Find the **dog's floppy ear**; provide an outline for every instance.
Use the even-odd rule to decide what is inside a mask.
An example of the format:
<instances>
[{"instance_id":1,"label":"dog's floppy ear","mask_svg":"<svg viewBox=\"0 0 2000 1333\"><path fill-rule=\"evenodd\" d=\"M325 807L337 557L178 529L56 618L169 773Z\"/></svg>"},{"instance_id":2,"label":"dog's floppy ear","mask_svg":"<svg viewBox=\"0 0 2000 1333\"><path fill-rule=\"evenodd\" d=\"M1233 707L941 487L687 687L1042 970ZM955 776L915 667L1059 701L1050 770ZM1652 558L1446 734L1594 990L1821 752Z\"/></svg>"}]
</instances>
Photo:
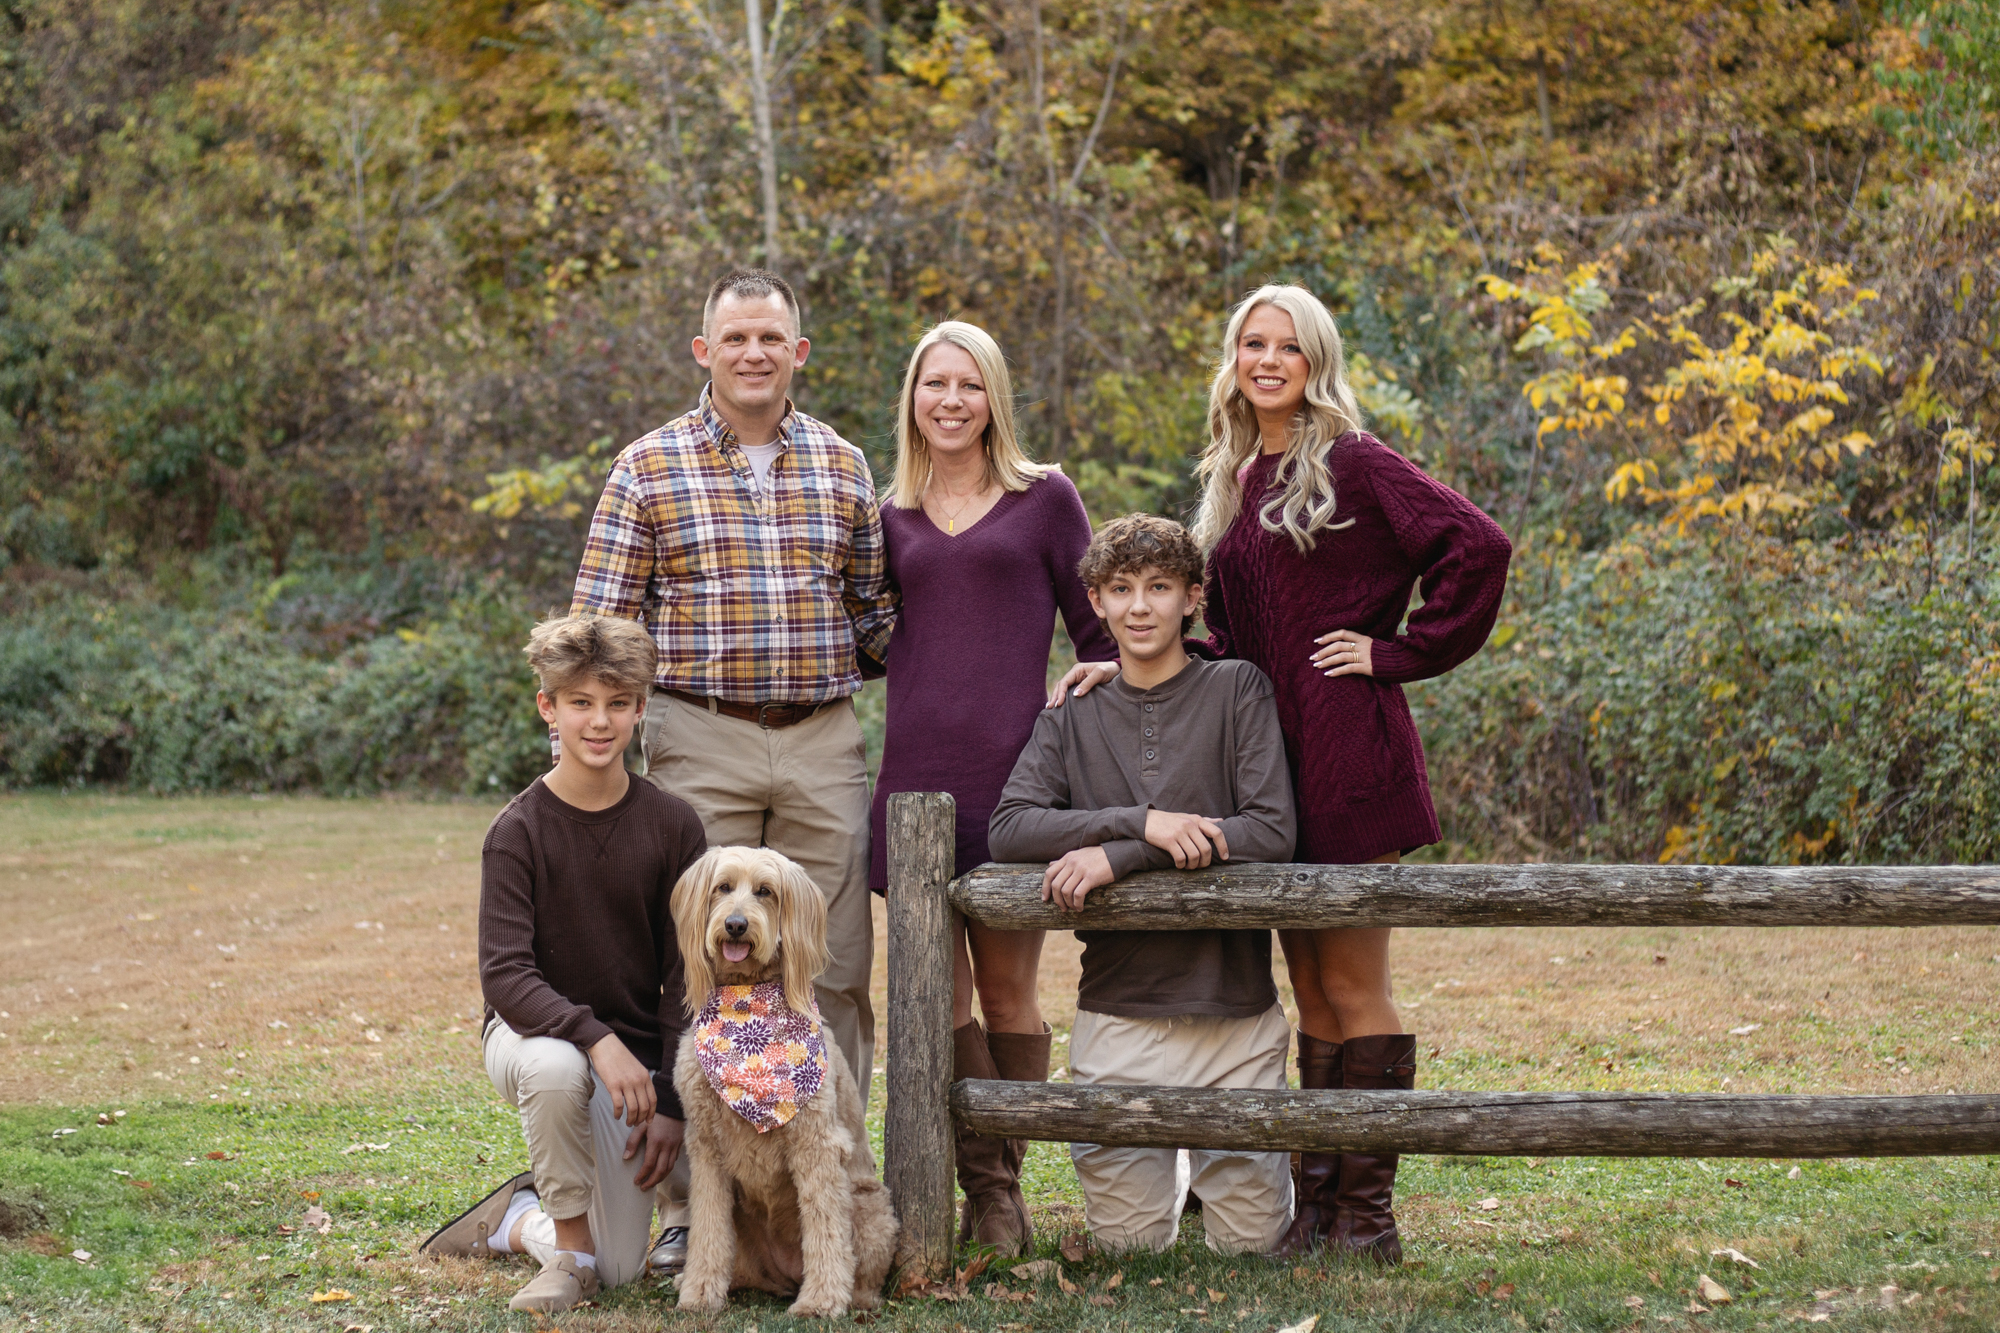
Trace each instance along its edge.
<instances>
[{"instance_id":1,"label":"dog's floppy ear","mask_svg":"<svg viewBox=\"0 0 2000 1333\"><path fill-rule=\"evenodd\" d=\"M714 971L707 947L709 902L720 864L720 849L710 849L684 872L672 891L670 911L675 923L677 943L682 957L685 981L685 1007L688 1015L698 1014L714 989Z\"/></svg>"},{"instance_id":2,"label":"dog's floppy ear","mask_svg":"<svg viewBox=\"0 0 2000 1333\"><path fill-rule=\"evenodd\" d=\"M830 962L826 944L826 904L820 889L801 867L786 857L782 866L780 924L783 946L783 978L786 1003L797 1013L809 1013L813 983Z\"/></svg>"}]
</instances>

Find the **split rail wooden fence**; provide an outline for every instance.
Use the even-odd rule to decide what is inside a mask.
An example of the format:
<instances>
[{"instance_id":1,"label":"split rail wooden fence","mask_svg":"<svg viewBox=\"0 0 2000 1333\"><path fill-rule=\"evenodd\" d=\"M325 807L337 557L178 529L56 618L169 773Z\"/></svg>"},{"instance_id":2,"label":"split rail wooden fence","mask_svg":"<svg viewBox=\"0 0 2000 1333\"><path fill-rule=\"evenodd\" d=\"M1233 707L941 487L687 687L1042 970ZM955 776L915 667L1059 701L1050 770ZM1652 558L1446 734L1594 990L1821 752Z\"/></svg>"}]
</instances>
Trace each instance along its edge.
<instances>
[{"instance_id":1,"label":"split rail wooden fence","mask_svg":"<svg viewBox=\"0 0 2000 1333\"><path fill-rule=\"evenodd\" d=\"M1450 1155L1804 1157L2000 1154L2000 1095L1861 1096L1523 1092L1226 1090L1155 1087L1094 1087L973 1080L952 1084L952 911L1000 929L1155 929L1604 925L1707 926L1898 926L2000 924L2000 867L1763 867L1634 865L1252 865L1138 874L1093 894L1082 912L1064 912L1040 900L1041 865L986 865L954 880L954 801L943 793L903 793L889 798L887 1174L911 1262L943 1277L954 1256L952 1121L998 1136L1116 1145L1244 1150L1391 1152Z\"/></svg>"}]
</instances>

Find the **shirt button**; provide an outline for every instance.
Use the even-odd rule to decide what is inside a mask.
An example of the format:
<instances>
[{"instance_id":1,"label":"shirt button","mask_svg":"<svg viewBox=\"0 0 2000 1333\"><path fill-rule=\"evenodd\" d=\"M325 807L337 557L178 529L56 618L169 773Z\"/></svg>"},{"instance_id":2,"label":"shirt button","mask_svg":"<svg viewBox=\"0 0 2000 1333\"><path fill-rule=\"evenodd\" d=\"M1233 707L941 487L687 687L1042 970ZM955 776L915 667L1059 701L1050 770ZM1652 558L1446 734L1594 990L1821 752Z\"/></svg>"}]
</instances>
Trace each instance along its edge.
<instances>
[{"instance_id":1,"label":"shirt button","mask_svg":"<svg viewBox=\"0 0 2000 1333\"><path fill-rule=\"evenodd\" d=\"M1144 711L1150 713L1154 711L1155 707L1151 702L1144 705Z\"/></svg>"},{"instance_id":2,"label":"shirt button","mask_svg":"<svg viewBox=\"0 0 2000 1333\"><path fill-rule=\"evenodd\" d=\"M1147 728L1143 734L1148 738L1154 737L1154 728Z\"/></svg>"},{"instance_id":3,"label":"shirt button","mask_svg":"<svg viewBox=\"0 0 2000 1333\"><path fill-rule=\"evenodd\" d=\"M1149 760L1155 759L1155 751L1151 750L1147 750L1145 753L1145 757Z\"/></svg>"}]
</instances>

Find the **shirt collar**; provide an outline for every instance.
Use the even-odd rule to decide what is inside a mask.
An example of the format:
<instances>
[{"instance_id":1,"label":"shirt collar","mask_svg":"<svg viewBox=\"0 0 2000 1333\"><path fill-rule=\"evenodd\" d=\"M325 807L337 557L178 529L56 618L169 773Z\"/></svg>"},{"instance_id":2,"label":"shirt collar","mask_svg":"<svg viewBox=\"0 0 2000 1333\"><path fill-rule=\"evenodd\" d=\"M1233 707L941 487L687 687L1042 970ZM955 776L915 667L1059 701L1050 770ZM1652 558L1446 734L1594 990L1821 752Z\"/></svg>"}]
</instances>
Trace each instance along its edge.
<instances>
[{"instance_id":1,"label":"shirt collar","mask_svg":"<svg viewBox=\"0 0 2000 1333\"><path fill-rule=\"evenodd\" d=\"M712 403L712 381L704 385L698 402L697 413L710 440L719 450L726 443L742 448L732 429L720 416ZM794 443L799 416L791 399L787 398L784 413L778 425L778 440L789 449Z\"/></svg>"}]
</instances>

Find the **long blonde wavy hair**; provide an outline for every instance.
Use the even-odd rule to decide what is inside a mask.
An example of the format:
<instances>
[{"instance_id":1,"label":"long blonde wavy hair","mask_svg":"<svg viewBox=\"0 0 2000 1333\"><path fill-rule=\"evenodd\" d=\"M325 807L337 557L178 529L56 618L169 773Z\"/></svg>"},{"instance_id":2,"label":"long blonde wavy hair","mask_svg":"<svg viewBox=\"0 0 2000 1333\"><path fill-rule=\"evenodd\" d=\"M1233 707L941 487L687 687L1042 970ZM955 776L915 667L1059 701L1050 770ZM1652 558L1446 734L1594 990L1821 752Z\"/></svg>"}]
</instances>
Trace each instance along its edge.
<instances>
[{"instance_id":1,"label":"long blonde wavy hair","mask_svg":"<svg viewBox=\"0 0 2000 1333\"><path fill-rule=\"evenodd\" d=\"M1335 486L1328 459L1333 443L1343 435L1363 429L1363 416L1345 373L1343 345L1333 316L1313 293L1295 284L1270 284L1251 292L1231 313L1212 381L1207 419L1210 438L1196 469L1204 490L1192 530L1204 551L1213 550L1235 521L1242 504L1241 470L1259 452L1260 432L1254 411L1237 386L1237 350L1248 315L1267 304L1289 314L1308 367L1305 399L1288 430L1286 446L1274 472L1271 496L1260 508L1257 519L1266 531L1287 534L1304 554L1313 548L1317 533L1348 527L1352 519L1337 523Z\"/></svg>"},{"instance_id":2,"label":"long blonde wavy hair","mask_svg":"<svg viewBox=\"0 0 2000 1333\"><path fill-rule=\"evenodd\" d=\"M932 474L930 451L915 418L914 387L928 351L944 342L968 352L985 387L990 419L982 438L989 478L1008 491L1019 492L1054 468L1031 461L1019 444L1014 415L1014 398L1005 358L996 341L980 327L963 321L942 321L922 335L910 356L900 394L896 438L897 460L890 500L904 510L918 509Z\"/></svg>"}]
</instances>

